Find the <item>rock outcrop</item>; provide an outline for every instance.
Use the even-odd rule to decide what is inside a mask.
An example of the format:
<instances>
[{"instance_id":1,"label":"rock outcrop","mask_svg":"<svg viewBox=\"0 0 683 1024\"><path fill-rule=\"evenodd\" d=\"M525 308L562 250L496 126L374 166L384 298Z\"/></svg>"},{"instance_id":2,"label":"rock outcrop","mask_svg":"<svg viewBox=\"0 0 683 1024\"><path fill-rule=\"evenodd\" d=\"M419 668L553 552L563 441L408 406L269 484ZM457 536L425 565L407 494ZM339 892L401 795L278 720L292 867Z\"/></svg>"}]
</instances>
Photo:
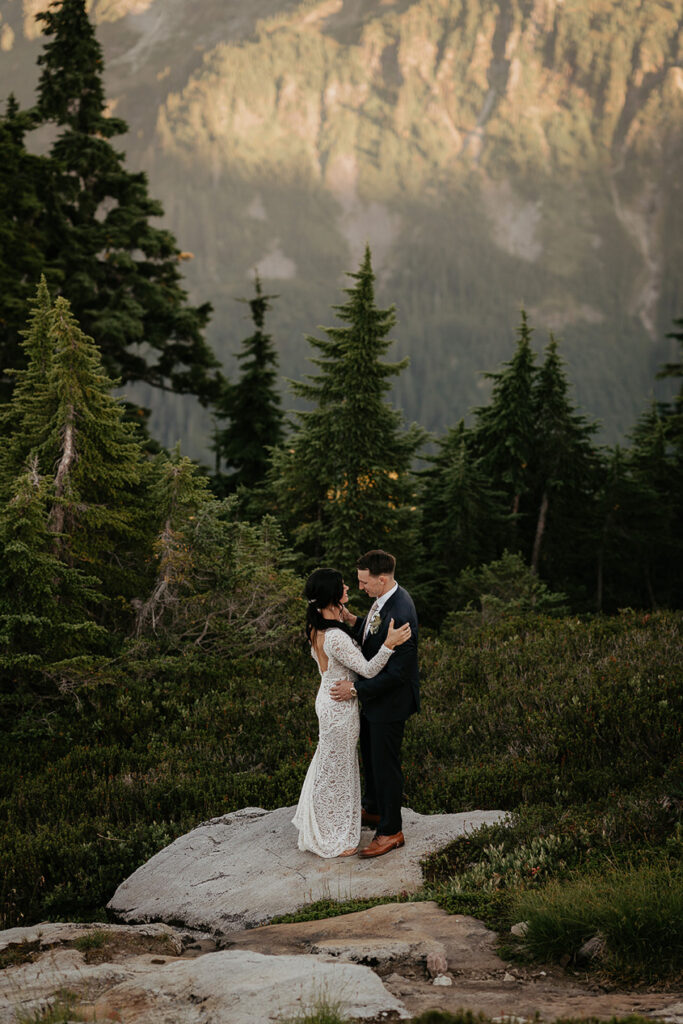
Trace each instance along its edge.
<instances>
[{"instance_id":1,"label":"rock outcrop","mask_svg":"<svg viewBox=\"0 0 683 1024\"><path fill-rule=\"evenodd\" d=\"M474 918L448 914L431 902L380 905L369 910L330 919L261 927L230 933L214 942L195 938L161 923L141 926L43 924L0 933L0 1024L16 1024L17 1020L37 1019L50 1004L54 1007L53 1019L117 1020L122 1024L238 1024L291 1019L326 1002L348 1018L369 1019L414 1017L431 1008L454 1012L462 1007L485 1014L496 1024L567 1018L624 1016L633 1013L676 1024L683 1024L683 993L605 990L599 984L567 974L559 967L527 967L503 962L496 953L496 935Z\"/></svg>"},{"instance_id":2,"label":"rock outcrop","mask_svg":"<svg viewBox=\"0 0 683 1024\"><path fill-rule=\"evenodd\" d=\"M502 811L476 811L458 814L424 816L404 808L405 847L367 862L354 857L325 860L297 849L297 833L291 822L295 807L267 811L259 808L248 808L205 822L158 853L119 886L108 907L116 916L127 922L164 921L219 935L260 924L324 898L339 901L415 892L422 883L421 859L467 832L504 819ZM371 832L364 832L365 841L369 841Z\"/></svg>"},{"instance_id":3,"label":"rock outcrop","mask_svg":"<svg viewBox=\"0 0 683 1024\"><path fill-rule=\"evenodd\" d=\"M17 1019L34 1019L54 1003L75 1019L117 1020L132 1024L204 1024L210 1020L223 1024L245 1024L297 1016L324 1003L335 1006L346 1017L366 1019L389 1013L401 1019L409 1016L399 999L387 990L378 976L369 967L331 962L328 958L311 955L272 956L246 949L214 952L193 959L126 951L124 937L131 941L169 934L130 928L113 929L105 924L91 927L104 942L98 943L100 950L110 943L109 960L90 962L91 950L75 948L68 943L83 937L83 930L73 926L44 924L30 930L23 943L19 939L20 928L0 934L0 949L14 947L16 962L0 972L0 1024L16 1024ZM180 942L178 934L173 935L175 945Z\"/></svg>"}]
</instances>

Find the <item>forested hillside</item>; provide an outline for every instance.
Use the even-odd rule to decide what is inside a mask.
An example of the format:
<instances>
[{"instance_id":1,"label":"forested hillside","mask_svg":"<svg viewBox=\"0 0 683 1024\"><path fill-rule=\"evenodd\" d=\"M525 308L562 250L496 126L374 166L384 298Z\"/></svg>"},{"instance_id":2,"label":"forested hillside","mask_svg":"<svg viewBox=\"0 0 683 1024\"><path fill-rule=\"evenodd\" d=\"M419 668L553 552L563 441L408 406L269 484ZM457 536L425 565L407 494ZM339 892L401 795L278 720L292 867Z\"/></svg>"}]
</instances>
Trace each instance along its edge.
<instances>
[{"instance_id":1,"label":"forested hillside","mask_svg":"<svg viewBox=\"0 0 683 1024\"><path fill-rule=\"evenodd\" d=\"M130 166L148 170L167 222L192 258L183 263L193 302L211 301L216 309L206 337L228 369L246 326L234 298L244 295L256 266L268 291L280 293L269 320L284 376L299 377L307 370L306 333L329 321L343 271L356 264L366 240L372 245L381 303L397 303L396 354L411 356L411 369L396 381L394 396L409 418L441 432L486 398L489 384L479 375L510 356L521 303L533 319L539 349L552 329L559 336L582 409L603 421L605 437L615 440L631 427L651 390L656 367L672 357L666 335L680 310L683 72L680 66L681 0L576 3L442 0L259 2L240 4L101 0L90 5L105 51L110 111L130 123L123 141ZM41 46L33 16L41 2L0 2L0 91L29 102L37 79L34 59ZM168 444L180 436L191 454L205 454L210 419L191 399L155 393L138 384L136 395L154 407L153 429Z\"/></svg>"}]
</instances>

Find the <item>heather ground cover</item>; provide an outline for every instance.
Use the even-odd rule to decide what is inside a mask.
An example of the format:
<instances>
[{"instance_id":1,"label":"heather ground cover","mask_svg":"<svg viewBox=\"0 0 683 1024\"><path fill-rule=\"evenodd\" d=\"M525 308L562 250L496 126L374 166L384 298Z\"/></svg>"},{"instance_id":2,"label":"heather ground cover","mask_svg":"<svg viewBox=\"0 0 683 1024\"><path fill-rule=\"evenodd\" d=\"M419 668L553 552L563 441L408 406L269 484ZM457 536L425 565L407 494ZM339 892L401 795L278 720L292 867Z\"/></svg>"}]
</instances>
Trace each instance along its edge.
<instances>
[{"instance_id":1,"label":"heather ground cover","mask_svg":"<svg viewBox=\"0 0 683 1024\"><path fill-rule=\"evenodd\" d=\"M426 637L422 645L424 712L410 722L405 749L406 803L422 814L499 807L512 811L510 826L485 829L445 850L425 865L425 895L453 912L475 914L506 934L514 920L530 920L529 940L516 954L549 958L573 957L589 931L621 936L605 962L615 974L648 980L680 974L683 941L664 919L674 919L681 896L683 786L681 782L681 614L626 613L616 618L515 619L459 635L453 631ZM313 702L318 680L306 650L293 645L284 653L230 659L143 656L137 647L92 674L78 689L3 697L1 888L2 928L43 919L101 919L114 887L157 850L204 819L248 805L270 808L294 803L317 738ZM657 931L669 947L667 957L642 960L642 947ZM621 909L611 926L599 908L618 894ZM579 903L584 917L567 924L565 910ZM623 920L633 920L633 950L628 953ZM331 909L308 907L307 914L327 914Z\"/></svg>"}]
</instances>

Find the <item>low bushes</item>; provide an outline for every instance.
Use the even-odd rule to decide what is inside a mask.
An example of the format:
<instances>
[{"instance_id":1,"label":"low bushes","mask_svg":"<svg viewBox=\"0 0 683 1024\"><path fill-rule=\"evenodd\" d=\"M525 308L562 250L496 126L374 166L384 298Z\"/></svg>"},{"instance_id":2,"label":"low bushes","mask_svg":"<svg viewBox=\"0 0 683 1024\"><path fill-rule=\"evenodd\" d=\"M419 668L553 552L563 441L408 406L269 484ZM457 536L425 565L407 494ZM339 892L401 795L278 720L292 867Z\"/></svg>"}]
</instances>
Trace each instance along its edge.
<instances>
[{"instance_id":1,"label":"low bushes","mask_svg":"<svg viewBox=\"0 0 683 1024\"><path fill-rule=\"evenodd\" d=\"M589 962L577 956L586 940L600 935L600 956L594 961L602 972L622 982L633 983L679 980L683 963L683 801L666 794L680 792L681 779L675 766L666 776L635 793L621 793L614 802L557 809L553 806L521 807L511 815L507 826L488 826L458 840L426 861L423 897L434 899L449 912L475 915L504 935L504 956L560 961L584 968ZM527 922L528 933L518 941L509 936L512 923Z\"/></svg>"},{"instance_id":2,"label":"low bushes","mask_svg":"<svg viewBox=\"0 0 683 1024\"><path fill-rule=\"evenodd\" d=\"M543 960L576 959L583 944L596 936L598 940L597 958L602 969L629 982L650 983L664 977L673 982L683 977L683 865L671 865L667 857L657 857L653 862L614 868L606 872L592 872L561 883L553 880L537 891L527 891L520 894L514 904L513 913L519 920L528 923L522 946L534 956Z\"/></svg>"},{"instance_id":3,"label":"low bushes","mask_svg":"<svg viewBox=\"0 0 683 1024\"><path fill-rule=\"evenodd\" d=\"M132 652L91 674L77 690L36 697L15 694L1 696L0 835L0 928L50 918L99 918L116 885L160 848L201 821L247 805L271 808L295 803L318 737L314 703L319 677L303 644L284 655L269 653L231 660L205 655L139 658ZM571 868L592 865L602 830L615 850L648 833L650 844L665 843L681 793L672 766L680 755L682 710L680 614L633 615L610 620L527 619L483 629L466 636L426 637L421 646L424 710L408 724L404 757L408 805L423 813L544 804L543 810L518 813L515 836L535 860L534 838L562 837L558 858ZM461 911L474 898L483 916L491 906L500 921L508 901L502 889L471 888L477 872L468 879L470 897L455 883L441 894L444 906ZM470 845L470 858L447 853L429 878L435 885L484 861L483 846L499 846L507 832L499 829ZM509 870L506 848L500 853L504 874ZM591 837L584 849L581 829Z\"/></svg>"},{"instance_id":4,"label":"low bushes","mask_svg":"<svg viewBox=\"0 0 683 1024\"><path fill-rule=\"evenodd\" d=\"M533 618L512 620L462 636L447 632L423 645L424 710L412 723L407 741L408 795L410 805L421 812L493 807L511 808L524 803L550 802L561 805L606 798L611 791L636 788L649 778L658 778L681 751L683 708L681 614L624 614L613 619Z\"/></svg>"}]
</instances>

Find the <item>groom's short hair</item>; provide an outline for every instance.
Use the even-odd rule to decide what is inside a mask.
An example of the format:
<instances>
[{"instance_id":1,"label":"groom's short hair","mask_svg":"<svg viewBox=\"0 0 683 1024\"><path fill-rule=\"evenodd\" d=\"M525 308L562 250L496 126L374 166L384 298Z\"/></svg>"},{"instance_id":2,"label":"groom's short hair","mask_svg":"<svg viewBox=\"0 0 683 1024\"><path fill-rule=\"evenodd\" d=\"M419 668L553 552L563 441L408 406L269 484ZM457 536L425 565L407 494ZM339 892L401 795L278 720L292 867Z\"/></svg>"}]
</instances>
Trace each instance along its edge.
<instances>
[{"instance_id":1,"label":"groom's short hair","mask_svg":"<svg viewBox=\"0 0 683 1024\"><path fill-rule=\"evenodd\" d=\"M363 570L367 570L371 576L388 575L393 576L395 571L396 561L395 557L391 554L381 549L374 549L367 552L358 559L357 564L357 569Z\"/></svg>"}]
</instances>

